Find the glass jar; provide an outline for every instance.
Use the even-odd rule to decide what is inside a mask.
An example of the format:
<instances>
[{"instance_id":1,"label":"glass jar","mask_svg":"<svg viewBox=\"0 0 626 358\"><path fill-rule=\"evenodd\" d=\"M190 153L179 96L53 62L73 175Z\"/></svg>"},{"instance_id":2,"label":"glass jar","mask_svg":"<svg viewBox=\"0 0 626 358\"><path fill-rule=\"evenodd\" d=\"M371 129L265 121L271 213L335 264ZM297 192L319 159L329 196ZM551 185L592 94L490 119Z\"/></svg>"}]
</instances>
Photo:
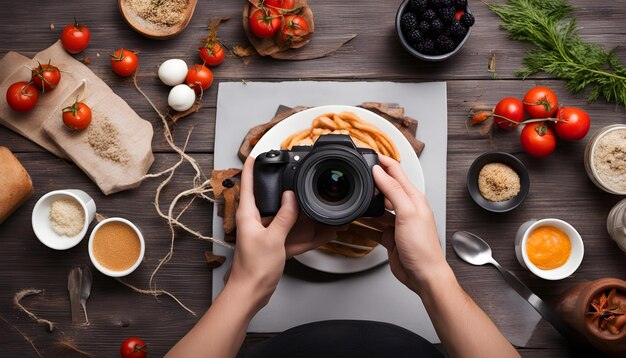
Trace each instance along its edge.
<instances>
[{"instance_id":1,"label":"glass jar","mask_svg":"<svg viewBox=\"0 0 626 358\"><path fill-rule=\"evenodd\" d=\"M626 199L623 199L614 206L610 212L607 218L607 230L610 236L618 245L622 250L622 251L626 252Z\"/></svg>"},{"instance_id":2,"label":"glass jar","mask_svg":"<svg viewBox=\"0 0 626 358\"><path fill-rule=\"evenodd\" d=\"M617 179L612 183L604 179L600 172L599 165L595 160L598 143L608 134L613 131L622 130L626 131L626 124L614 124L602 128L593 135L586 146L584 160L585 168L588 175L591 180L596 186L605 191L612 194L622 195L626 195L626 189L622 186L624 181ZM606 178L606 173L603 177Z\"/></svg>"}]
</instances>

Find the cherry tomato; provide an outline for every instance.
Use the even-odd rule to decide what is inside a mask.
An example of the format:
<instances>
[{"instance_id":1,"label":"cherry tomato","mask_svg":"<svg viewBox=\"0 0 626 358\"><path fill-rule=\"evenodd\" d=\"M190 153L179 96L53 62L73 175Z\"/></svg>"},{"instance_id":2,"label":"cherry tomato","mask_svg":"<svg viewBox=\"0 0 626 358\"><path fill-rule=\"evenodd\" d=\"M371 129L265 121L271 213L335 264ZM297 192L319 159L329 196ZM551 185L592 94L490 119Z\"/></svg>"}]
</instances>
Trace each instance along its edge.
<instances>
[{"instance_id":1,"label":"cherry tomato","mask_svg":"<svg viewBox=\"0 0 626 358\"><path fill-rule=\"evenodd\" d=\"M282 36L285 41L298 42L303 40L303 36L305 36L309 33L309 29L308 25L306 21L302 16L296 15L288 15L284 17L284 24L281 30Z\"/></svg>"},{"instance_id":2,"label":"cherry tomato","mask_svg":"<svg viewBox=\"0 0 626 358\"><path fill-rule=\"evenodd\" d=\"M73 130L80 130L88 127L91 122L92 116L91 110L85 103L76 101L73 105L67 107L62 110L62 116L64 124L69 128Z\"/></svg>"},{"instance_id":3,"label":"cherry tomato","mask_svg":"<svg viewBox=\"0 0 626 358\"><path fill-rule=\"evenodd\" d=\"M84 50L88 46L90 39L90 32L84 25L80 24L75 20L75 22L66 26L62 32L61 36L61 40L62 44L66 51L72 54L76 54Z\"/></svg>"},{"instance_id":4,"label":"cherry tomato","mask_svg":"<svg viewBox=\"0 0 626 358\"><path fill-rule=\"evenodd\" d=\"M202 60L206 65L211 66L216 66L222 63L224 59L225 55L224 51L222 47L219 43L215 42L212 45L207 43L207 46L201 47L199 49L199 53Z\"/></svg>"},{"instance_id":5,"label":"cherry tomato","mask_svg":"<svg viewBox=\"0 0 626 358\"><path fill-rule=\"evenodd\" d=\"M147 347L145 343L140 338L134 337L129 337L121 344L120 349L120 353L122 358L146 358L147 354Z\"/></svg>"},{"instance_id":6,"label":"cherry tomato","mask_svg":"<svg viewBox=\"0 0 626 358\"><path fill-rule=\"evenodd\" d=\"M189 69L186 78L185 82L198 93L207 90L211 85L213 81L213 75L210 69L203 65L196 64Z\"/></svg>"},{"instance_id":7,"label":"cherry tomato","mask_svg":"<svg viewBox=\"0 0 626 358\"><path fill-rule=\"evenodd\" d=\"M523 103L518 98L508 97L499 101L494 108L493 112L494 114L494 122L499 128L507 131L515 129L518 125L511 122L513 121L518 123L524 120L525 115ZM510 122L502 117L509 118Z\"/></svg>"},{"instance_id":8,"label":"cherry tomato","mask_svg":"<svg viewBox=\"0 0 626 358\"><path fill-rule=\"evenodd\" d=\"M39 88L43 92L50 91L57 87L60 81L61 77L61 73L57 67L52 65L50 63L42 65L41 63L37 68L32 70L32 75L31 80L35 86Z\"/></svg>"},{"instance_id":9,"label":"cherry tomato","mask_svg":"<svg viewBox=\"0 0 626 358\"><path fill-rule=\"evenodd\" d=\"M586 136L590 128L590 117L586 112L578 108L566 107L561 107L557 113L557 118L558 120L555 125L555 130L558 137L565 140L574 141L580 140Z\"/></svg>"},{"instance_id":10,"label":"cherry tomato","mask_svg":"<svg viewBox=\"0 0 626 358\"><path fill-rule=\"evenodd\" d=\"M280 13L276 9L269 7L262 9L258 9L253 12L250 18L250 29L254 35L260 38L268 38L273 36L280 28L282 23Z\"/></svg>"},{"instance_id":11,"label":"cherry tomato","mask_svg":"<svg viewBox=\"0 0 626 358\"><path fill-rule=\"evenodd\" d=\"M522 131L521 136L521 145L525 152L534 157L538 158L547 156L555 150L556 146L556 138L553 130L548 127L545 122L536 122L527 124Z\"/></svg>"},{"instance_id":12,"label":"cherry tomato","mask_svg":"<svg viewBox=\"0 0 626 358\"><path fill-rule=\"evenodd\" d=\"M528 91L523 98L524 108L526 112L532 118L549 118L554 116L558 109L558 100L556 95L553 91L546 87L540 86L536 86Z\"/></svg>"},{"instance_id":13,"label":"cherry tomato","mask_svg":"<svg viewBox=\"0 0 626 358\"><path fill-rule=\"evenodd\" d=\"M126 77L131 75L136 72L138 65L139 60L135 53L129 50L122 48L123 49L116 50L112 56L111 54L111 63L113 71L120 76Z\"/></svg>"},{"instance_id":14,"label":"cherry tomato","mask_svg":"<svg viewBox=\"0 0 626 358\"><path fill-rule=\"evenodd\" d=\"M39 96L37 89L31 84L27 82L17 82L8 87L6 95L6 99L9 106L15 111L22 112L26 112L32 110L35 106L38 100Z\"/></svg>"},{"instance_id":15,"label":"cherry tomato","mask_svg":"<svg viewBox=\"0 0 626 358\"><path fill-rule=\"evenodd\" d=\"M293 9L295 6L295 0L266 0L262 3L266 6L276 7L276 8L288 10Z\"/></svg>"}]
</instances>

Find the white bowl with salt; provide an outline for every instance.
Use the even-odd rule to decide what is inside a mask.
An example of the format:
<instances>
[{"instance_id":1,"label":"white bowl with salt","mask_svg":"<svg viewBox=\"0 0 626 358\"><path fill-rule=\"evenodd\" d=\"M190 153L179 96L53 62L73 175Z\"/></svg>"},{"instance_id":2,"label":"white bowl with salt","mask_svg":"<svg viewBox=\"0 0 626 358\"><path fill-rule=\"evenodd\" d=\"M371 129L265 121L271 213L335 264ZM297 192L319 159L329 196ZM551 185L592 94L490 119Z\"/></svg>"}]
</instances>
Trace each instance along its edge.
<instances>
[{"instance_id":1,"label":"white bowl with salt","mask_svg":"<svg viewBox=\"0 0 626 358\"><path fill-rule=\"evenodd\" d=\"M85 236L89 226L95 217L96 207L94 200L84 191L76 189L68 189L66 190L58 190L47 193L38 200L34 207L32 214L32 225L34 233L41 242L48 247L57 250L64 250L69 249L77 245Z\"/></svg>"}]
</instances>

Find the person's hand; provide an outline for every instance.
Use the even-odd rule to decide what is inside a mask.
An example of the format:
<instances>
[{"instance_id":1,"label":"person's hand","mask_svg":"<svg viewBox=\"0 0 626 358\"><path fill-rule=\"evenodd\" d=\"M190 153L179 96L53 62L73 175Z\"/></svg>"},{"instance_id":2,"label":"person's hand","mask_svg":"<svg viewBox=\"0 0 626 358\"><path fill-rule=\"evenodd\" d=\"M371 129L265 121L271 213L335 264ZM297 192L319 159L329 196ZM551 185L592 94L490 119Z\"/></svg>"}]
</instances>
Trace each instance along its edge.
<instances>
[{"instance_id":1,"label":"person's hand","mask_svg":"<svg viewBox=\"0 0 626 358\"><path fill-rule=\"evenodd\" d=\"M389 226L384 230L381 243L388 249L390 266L393 273L401 282L418 294L433 280L437 280L439 276L447 274L451 271L444 258L437 232L433 213L424 195L414 187L402 170L398 162L385 156L379 155L380 166L376 165L373 169L374 179L378 188L384 195L387 209L395 211L395 221L394 226ZM390 215L383 217L388 219Z\"/></svg>"},{"instance_id":2,"label":"person's hand","mask_svg":"<svg viewBox=\"0 0 626 358\"><path fill-rule=\"evenodd\" d=\"M301 212L296 223L288 234L285 245L287 259L292 257L317 248L327 243L332 240L336 239L337 235L337 231L343 231L347 230L349 225L340 226L338 227L325 225L314 221Z\"/></svg>"},{"instance_id":3,"label":"person's hand","mask_svg":"<svg viewBox=\"0 0 626 358\"><path fill-rule=\"evenodd\" d=\"M260 214L256 206L253 191L253 170L254 158L249 157L245 162L241 178L240 203L236 214L237 240L233 262L227 284L244 286L246 293L253 294L252 298L257 299L260 305L264 305L268 302L278 283L283 272L287 255L285 247L285 241L291 229L297 221L299 212L294 193L290 191L283 192L281 207L279 211L267 227L263 225Z\"/></svg>"}]
</instances>

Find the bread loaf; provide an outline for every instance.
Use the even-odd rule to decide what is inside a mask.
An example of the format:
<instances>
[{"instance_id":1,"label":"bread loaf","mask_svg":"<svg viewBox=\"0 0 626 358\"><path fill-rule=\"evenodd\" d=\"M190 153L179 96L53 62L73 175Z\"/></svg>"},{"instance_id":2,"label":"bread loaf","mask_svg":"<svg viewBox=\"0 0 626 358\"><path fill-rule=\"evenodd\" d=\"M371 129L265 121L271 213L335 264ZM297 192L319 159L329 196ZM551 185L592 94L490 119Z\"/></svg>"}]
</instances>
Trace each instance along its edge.
<instances>
[{"instance_id":1,"label":"bread loaf","mask_svg":"<svg viewBox=\"0 0 626 358\"><path fill-rule=\"evenodd\" d=\"M32 195L34 190L30 176L18 160L8 148L0 146L0 224Z\"/></svg>"}]
</instances>

